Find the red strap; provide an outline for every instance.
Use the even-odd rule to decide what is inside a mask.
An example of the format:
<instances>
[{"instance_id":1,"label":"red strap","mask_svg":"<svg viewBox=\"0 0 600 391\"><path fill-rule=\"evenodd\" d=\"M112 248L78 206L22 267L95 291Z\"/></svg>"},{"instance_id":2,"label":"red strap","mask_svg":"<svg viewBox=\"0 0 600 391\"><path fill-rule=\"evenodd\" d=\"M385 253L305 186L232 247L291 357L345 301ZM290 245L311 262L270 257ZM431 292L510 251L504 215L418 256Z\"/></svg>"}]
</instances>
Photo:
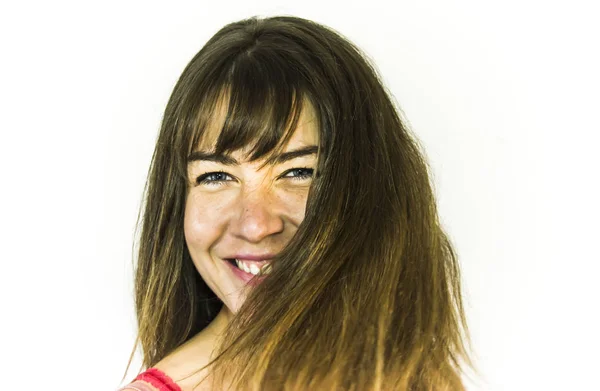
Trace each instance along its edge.
<instances>
[{"instance_id":1,"label":"red strap","mask_svg":"<svg viewBox=\"0 0 600 391\"><path fill-rule=\"evenodd\" d=\"M182 391L180 387L168 376L163 372L155 368L150 368L136 377L134 381L140 380L145 381L149 383L160 391Z\"/></svg>"},{"instance_id":2,"label":"red strap","mask_svg":"<svg viewBox=\"0 0 600 391\"><path fill-rule=\"evenodd\" d=\"M154 391L154 388L151 389L151 386L147 383L140 380L137 380L118 390L116 391Z\"/></svg>"}]
</instances>

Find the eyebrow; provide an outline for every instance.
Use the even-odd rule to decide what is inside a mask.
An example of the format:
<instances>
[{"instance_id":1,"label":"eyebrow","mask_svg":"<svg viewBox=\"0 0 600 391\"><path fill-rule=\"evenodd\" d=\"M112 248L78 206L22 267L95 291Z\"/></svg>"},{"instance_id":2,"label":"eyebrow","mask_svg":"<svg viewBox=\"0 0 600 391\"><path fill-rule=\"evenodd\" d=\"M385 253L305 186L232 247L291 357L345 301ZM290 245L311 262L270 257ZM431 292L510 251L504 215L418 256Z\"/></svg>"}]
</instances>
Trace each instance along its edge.
<instances>
[{"instance_id":1,"label":"eyebrow","mask_svg":"<svg viewBox=\"0 0 600 391\"><path fill-rule=\"evenodd\" d=\"M203 151L193 151L188 158L188 163L199 161L209 161L231 166L232 165L239 165L239 162L234 158L228 155L211 153ZM296 159L296 158L310 155L317 154L318 147L314 145L303 147L295 150L289 151L268 159L267 163L272 164L280 164L290 160Z\"/></svg>"}]
</instances>

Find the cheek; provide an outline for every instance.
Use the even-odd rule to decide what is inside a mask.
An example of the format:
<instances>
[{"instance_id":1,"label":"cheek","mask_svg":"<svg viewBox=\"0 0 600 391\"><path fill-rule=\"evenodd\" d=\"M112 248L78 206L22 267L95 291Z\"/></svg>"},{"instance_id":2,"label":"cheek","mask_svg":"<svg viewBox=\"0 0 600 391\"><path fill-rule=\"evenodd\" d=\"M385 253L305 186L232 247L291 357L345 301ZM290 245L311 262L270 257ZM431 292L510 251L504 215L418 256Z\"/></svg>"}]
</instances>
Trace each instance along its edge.
<instances>
[{"instance_id":1,"label":"cheek","mask_svg":"<svg viewBox=\"0 0 600 391\"><path fill-rule=\"evenodd\" d=\"M184 221L184 231L186 242L193 258L198 256L197 252L209 250L212 245L221 235L222 231L226 225L223 216L224 216L222 203L216 197L200 197L191 193L186 202Z\"/></svg>"},{"instance_id":2,"label":"cheek","mask_svg":"<svg viewBox=\"0 0 600 391\"><path fill-rule=\"evenodd\" d=\"M286 211L285 213L287 216L296 226L300 224L304 218L308 193L308 188L302 188L298 189L295 189L291 191L287 191L280 194L278 198L282 205L284 205Z\"/></svg>"}]
</instances>

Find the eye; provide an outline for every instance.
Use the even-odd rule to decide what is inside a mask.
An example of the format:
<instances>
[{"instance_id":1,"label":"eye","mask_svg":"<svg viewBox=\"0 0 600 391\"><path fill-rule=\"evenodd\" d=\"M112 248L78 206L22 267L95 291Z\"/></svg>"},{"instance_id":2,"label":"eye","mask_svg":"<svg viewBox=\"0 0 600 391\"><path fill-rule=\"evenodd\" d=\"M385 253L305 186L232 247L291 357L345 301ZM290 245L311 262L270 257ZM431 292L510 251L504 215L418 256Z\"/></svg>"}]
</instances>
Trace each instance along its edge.
<instances>
[{"instance_id":1,"label":"eye","mask_svg":"<svg viewBox=\"0 0 600 391\"><path fill-rule=\"evenodd\" d=\"M217 172L211 172L201 175L196 179L195 183L198 185L202 184L213 185L217 185L225 183L223 182L234 180L231 176L224 172L221 171Z\"/></svg>"},{"instance_id":2,"label":"eye","mask_svg":"<svg viewBox=\"0 0 600 391\"><path fill-rule=\"evenodd\" d=\"M281 175L282 178L289 178L293 180L305 180L311 178L312 178L314 170L312 168L304 167L302 168L295 168L288 170Z\"/></svg>"}]
</instances>

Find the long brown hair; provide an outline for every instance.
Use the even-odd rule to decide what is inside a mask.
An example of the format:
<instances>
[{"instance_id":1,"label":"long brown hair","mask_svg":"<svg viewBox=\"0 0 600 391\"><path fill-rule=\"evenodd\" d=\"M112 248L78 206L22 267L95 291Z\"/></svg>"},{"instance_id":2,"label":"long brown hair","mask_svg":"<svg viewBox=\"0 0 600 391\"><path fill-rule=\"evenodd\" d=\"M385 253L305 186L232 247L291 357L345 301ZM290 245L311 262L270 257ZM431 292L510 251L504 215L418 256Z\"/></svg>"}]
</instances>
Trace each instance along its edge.
<instances>
[{"instance_id":1,"label":"long brown hair","mask_svg":"<svg viewBox=\"0 0 600 391\"><path fill-rule=\"evenodd\" d=\"M273 271L250 295L228 326L212 369L216 390L228 383L236 390L464 390L460 375L464 366L473 367L467 347L469 339L461 292L459 265L451 243L441 227L424 152L401 118L398 107L362 51L334 30L311 21L289 16L262 18L255 17L229 24L215 34L185 68L167 105L147 181L135 282L135 300L139 330L136 346L141 343L144 366L151 367L210 323L223 305L203 281L192 262L183 235L183 215L188 187L187 158L199 141L220 99L227 98L227 115L216 146L217 152L230 152L251 144L253 160L273 154L285 143L305 102L311 102L319 125L319 157L302 224L285 249L272 261Z\"/></svg>"}]
</instances>

